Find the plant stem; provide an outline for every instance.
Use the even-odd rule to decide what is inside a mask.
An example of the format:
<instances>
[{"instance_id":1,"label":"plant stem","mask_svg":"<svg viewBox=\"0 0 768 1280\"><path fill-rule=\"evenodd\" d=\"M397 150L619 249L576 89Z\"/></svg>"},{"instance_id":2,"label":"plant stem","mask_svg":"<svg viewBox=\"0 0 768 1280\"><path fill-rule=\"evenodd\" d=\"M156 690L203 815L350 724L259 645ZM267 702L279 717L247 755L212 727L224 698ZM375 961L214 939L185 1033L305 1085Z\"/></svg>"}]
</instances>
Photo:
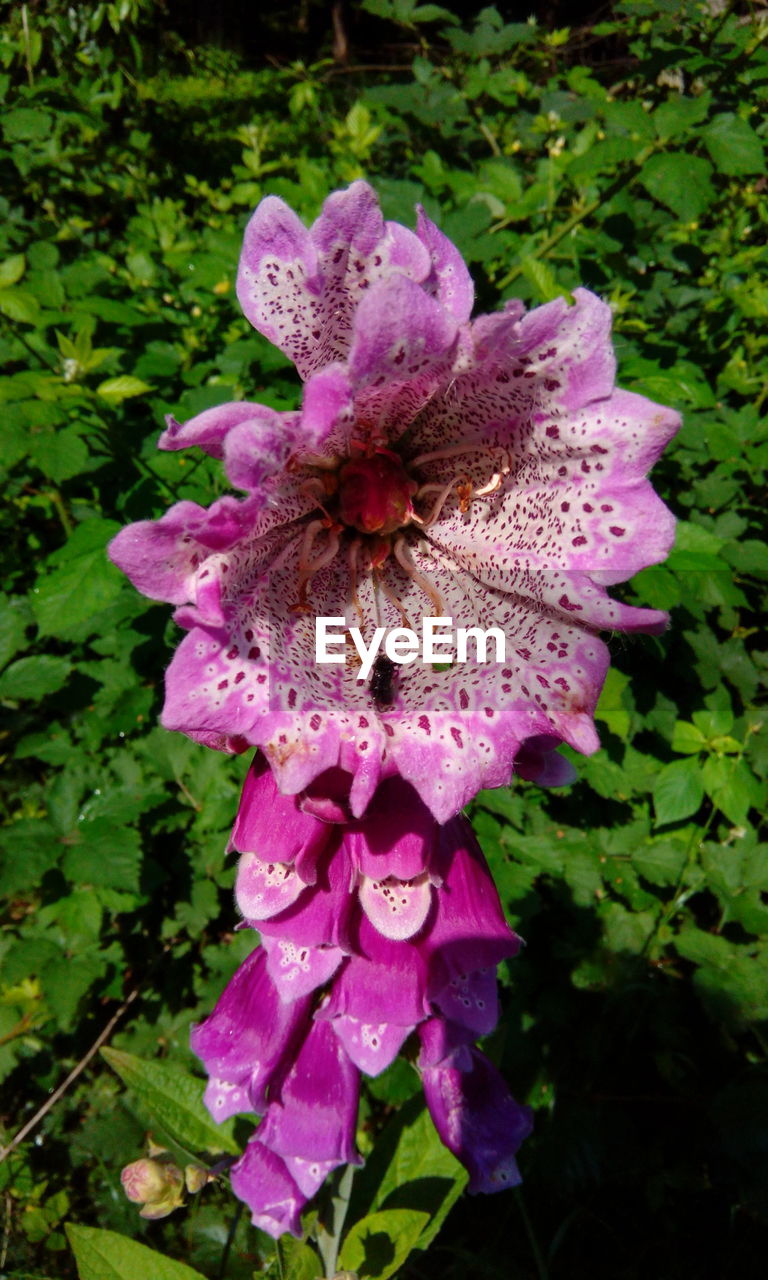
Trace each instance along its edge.
<instances>
[{"instance_id":1,"label":"plant stem","mask_svg":"<svg viewBox=\"0 0 768 1280\"><path fill-rule=\"evenodd\" d=\"M349 1164L345 1168L338 1182L336 1190L331 1198L329 1212L329 1224L327 1228L321 1222L318 1228L317 1244L324 1267L325 1280L332 1280L336 1273L342 1233L348 1209L355 1166Z\"/></svg>"},{"instance_id":2,"label":"plant stem","mask_svg":"<svg viewBox=\"0 0 768 1280\"><path fill-rule=\"evenodd\" d=\"M549 1274L527 1211L521 1190L518 1186L514 1192L517 1205L521 1215L526 1233L530 1246L539 1280L549 1280Z\"/></svg>"},{"instance_id":3,"label":"plant stem","mask_svg":"<svg viewBox=\"0 0 768 1280\"><path fill-rule=\"evenodd\" d=\"M530 259L544 259L556 245L576 227L588 219L604 204L622 189L633 182L638 175L639 170L650 156L664 144L658 142L654 142L642 150L634 159L630 170L621 174L596 198L581 210L575 213L545 239L537 248L526 256ZM505 288L522 274L522 265L516 265L498 283L497 288ZM504 219L492 228L493 233L508 225L509 219Z\"/></svg>"}]
</instances>

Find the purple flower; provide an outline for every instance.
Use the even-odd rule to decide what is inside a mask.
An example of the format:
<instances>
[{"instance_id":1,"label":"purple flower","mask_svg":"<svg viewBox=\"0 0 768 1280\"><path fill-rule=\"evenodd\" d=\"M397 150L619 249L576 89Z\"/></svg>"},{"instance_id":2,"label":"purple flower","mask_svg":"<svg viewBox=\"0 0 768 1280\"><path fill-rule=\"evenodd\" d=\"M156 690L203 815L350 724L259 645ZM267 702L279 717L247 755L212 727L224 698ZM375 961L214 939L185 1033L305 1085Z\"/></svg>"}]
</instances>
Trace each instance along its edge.
<instances>
[{"instance_id":1,"label":"purple flower","mask_svg":"<svg viewBox=\"0 0 768 1280\"><path fill-rule=\"evenodd\" d=\"M440 827L411 785L396 777L381 784L364 820L351 819L335 796L345 794L343 777L319 779L320 800L310 792L300 797L281 796L266 761L257 760L247 778L231 843L241 852L235 896L247 922L258 926L263 942L237 971L209 1018L192 1030L192 1046L210 1074L205 1100L215 1119L251 1110L264 1116L242 1158L232 1167L233 1188L250 1206L255 1224L274 1234L299 1230L299 1212L333 1167L357 1160L354 1143L360 1070L375 1076L391 1063L413 1030L420 1028L425 1089L440 1135L470 1170L476 1189L494 1190L506 1185L501 1174L481 1178L475 1170L492 1168L489 1129L496 1111L503 1130L495 1167L507 1169L510 1146L525 1137L527 1119L472 1041L494 1029L498 1016L496 965L516 953L520 942L505 921L491 876L466 820L460 816ZM447 1103L448 1096L466 1096L468 1121L455 1118L461 1101ZM485 1110L476 1111L483 1081L492 1083Z\"/></svg>"},{"instance_id":2,"label":"purple flower","mask_svg":"<svg viewBox=\"0 0 768 1280\"><path fill-rule=\"evenodd\" d=\"M521 1180L515 1153L532 1128L532 1110L516 1103L497 1069L473 1046L451 1043L444 1027L436 1021L423 1023L419 1030L423 1048L419 1062L425 1096L430 1113L441 1140L467 1168L470 1174L468 1189L471 1193L499 1191L518 1184Z\"/></svg>"},{"instance_id":3,"label":"purple flower","mask_svg":"<svg viewBox=\"0 0 768 1280\"><path fill-rule=\"evenodd\" d=\"M598 629L658 631L665 615L615 602L605 590L667 555L674 522L644 477L679 424L675 413L615 387L610 308L584 289L529 312L513 300L498 314L469 321L474 291L461 255L420 210L416 232L383 220L373 190L360 181L330 197L309 231L279 198L265 198L248 224L238 279L239 299L250 322L293 359L304 382L302 410L285 414L245 401L209 409L182 426L171 419L160 446L172 450L194 445L223 460L227 477L245 498L222 497L207 509L181 501L159 520L130 526L115 538L110 553L143 593L177 605L176 621L189 630L168 670L163 723L211 746L237 751L252 743L263 749L284 793L297 794L328 770L341 769L351 776L350 810L360 817L382 779L398 774L413 784L437 819L445 821L482 787L507 784L517 760L524 775L563 780L549 753L561 740L586 753L598 746L592 716L609 658ZM504 662L409 663L362 678L354 648L339 666L316 663L314 617L342 617L369 642L376 628L418 627L424 615L451 617L454 627L499 628L507 640Z\"/></svg>"}]
</instances>

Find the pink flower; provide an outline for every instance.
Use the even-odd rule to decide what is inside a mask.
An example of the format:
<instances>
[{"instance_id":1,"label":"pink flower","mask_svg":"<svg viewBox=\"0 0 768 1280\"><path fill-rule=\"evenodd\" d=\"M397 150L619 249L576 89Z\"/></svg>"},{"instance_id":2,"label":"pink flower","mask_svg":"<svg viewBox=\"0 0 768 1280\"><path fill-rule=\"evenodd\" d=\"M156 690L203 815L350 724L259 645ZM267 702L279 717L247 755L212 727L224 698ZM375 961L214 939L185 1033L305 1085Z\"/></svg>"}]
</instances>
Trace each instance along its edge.
<instances>
[{"instance_id":1,"label":"pink flower","mask_svg":"<svg viewBox=\"0 0 768 1280\"><path fill-rule=\"evenodd\" d=\"M114 539L110 555L145 595L177 605L176 621L189 630L168 670L163 724L223 750L260 746L286 794L303 792L321 773L337 767L351 775L351 812L361 816L381 780L397 773L412 783L439 821L452 816L479 788L507 784L521 752L540 759L543 776L558 777L541 752L561 742L590 753L598 744L592 717L609 658L598 629L660 631L665 615L613 601L605 588L664 558L672 543L673 521L644 476L679 425L675 413L615 387L610 308L584 289L529 312L513 300L498 314L470 320L473 286L460 254L420 210L416 232L383 220L373 190L360 181L330 197L309 231L279 198L265 198L247 227L238 280L239 299L250 322L293 359L304 382L302 410L285 414L245 401L209 409L182 426L170 419L161 448L199 447L223 461L228 481L247 496L221 498L207 509L181 501L159 520L132 525ZM315 661L315 617L342 617L368 640L377 628L420 627L424 615L451 617L454 627L499 628L506 638L506 660L377 666L363 681L354 648L339 666Z\"/></svg>"}]
</instances>

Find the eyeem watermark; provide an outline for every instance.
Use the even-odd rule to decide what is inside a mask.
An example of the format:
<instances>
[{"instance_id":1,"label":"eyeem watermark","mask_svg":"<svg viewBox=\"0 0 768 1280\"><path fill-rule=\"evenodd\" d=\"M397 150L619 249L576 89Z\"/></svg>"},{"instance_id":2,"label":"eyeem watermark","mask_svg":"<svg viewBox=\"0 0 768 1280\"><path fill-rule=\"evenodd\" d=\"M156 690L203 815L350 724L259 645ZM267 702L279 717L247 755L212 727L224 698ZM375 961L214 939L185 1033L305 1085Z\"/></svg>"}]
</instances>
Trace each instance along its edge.
<instances>
[{"instance_id":1,"label":"eyeem watermark","mask_svg":"<svg viewBox=\"0 0 768 1280\"><path fill-rule=\"evenodd\" d=\"M479 663L493 661L500 663L506 661L506 635L500 628L457 627L454 631L452 616L424 617L420 636L412 629L404 627L393 628L377 627L368 645L358 627L347 627L345 617L317 617L315 624L315 658L319 664L345 664L347 635L351 638L361 661L357 678L362 681L369 677L382 648L385 656L393 663L408 664L419 658L425 663L448 664L467 661L470 643L474 646L473 659ZM494 651L492 659L488 654L491 643Z\"/></svg>"}]
</instances>

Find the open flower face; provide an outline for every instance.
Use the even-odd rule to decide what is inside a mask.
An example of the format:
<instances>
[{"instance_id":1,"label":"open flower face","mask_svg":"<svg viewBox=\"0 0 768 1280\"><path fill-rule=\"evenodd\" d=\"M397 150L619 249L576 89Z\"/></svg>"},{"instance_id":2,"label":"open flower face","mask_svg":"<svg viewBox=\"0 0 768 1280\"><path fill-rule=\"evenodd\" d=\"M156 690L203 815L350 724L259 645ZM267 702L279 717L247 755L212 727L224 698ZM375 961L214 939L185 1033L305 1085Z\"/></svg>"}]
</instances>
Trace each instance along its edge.
<instances>
[{"instance_id":1,"label":"open flower face","mask_svg":"<svg viewBox=\"0 0 768 1280\"><path fill-rule=\"evenodd\" d=\"M674 522L644 476L678 426L675 413L615 387L609 307L584 289L527 313L518 302L470 323L473 287L459 252L420 211L416 231L383 220L373 190L358 182L330 197L309 231L280 199L265 198L247 226L237 291L249 321L293 360L304 382L302 409L288 414L245 401L210 409L183 425L170 420L161 448L199 447L223 460L228 479L246 498L223 497L206 510L189 501L176 504L161 520L133 525L115 538L110 554L147 596L175 603L177 621L189 630L168 671L163 724L223 750L262 747L284 793L302 792L321 772L338 766L352 776L351 807L360 816L382 778L397 773L414 785L439 821L448 819L481 787L506 784L526 741L543 748L563 741L586 753L598 746L592 716L609 659L598 629L660 631L665 615L616 603L605 590L667 555ZM317 662L316 618L340 618L368 644L402 626L419 634L424 617L451 619L453 627L496 629L505 637L505 657L449 662L378 658L365 674L358 648L350 641L333 664Z\"/></svg>"}]
</instances>

